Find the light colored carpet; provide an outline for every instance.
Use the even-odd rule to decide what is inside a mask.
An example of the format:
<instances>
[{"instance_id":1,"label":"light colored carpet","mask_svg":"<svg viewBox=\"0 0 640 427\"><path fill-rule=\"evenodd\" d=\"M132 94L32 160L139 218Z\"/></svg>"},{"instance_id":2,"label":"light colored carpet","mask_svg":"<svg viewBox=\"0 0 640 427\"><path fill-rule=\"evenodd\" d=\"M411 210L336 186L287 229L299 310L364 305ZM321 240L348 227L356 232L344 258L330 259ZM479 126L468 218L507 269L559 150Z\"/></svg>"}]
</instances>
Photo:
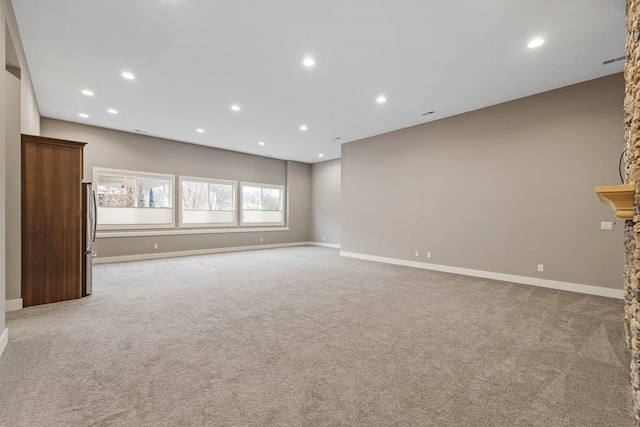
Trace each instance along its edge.
<instances>
[{"instance_id":1,"label":"light colored carpet","mask_svg":"<svg viewBox=\"0 0 640 427\"><path fill-rule=\"evenodd\" d=\"M0 424L4 426L527 426L634 426L630 405L629 356L623 341L623 301L338 257L336 249L302 247L95 266L94 295L80 300L30 308L7 314L10 342L0 361Z\"/></svg>"}]
</instances>

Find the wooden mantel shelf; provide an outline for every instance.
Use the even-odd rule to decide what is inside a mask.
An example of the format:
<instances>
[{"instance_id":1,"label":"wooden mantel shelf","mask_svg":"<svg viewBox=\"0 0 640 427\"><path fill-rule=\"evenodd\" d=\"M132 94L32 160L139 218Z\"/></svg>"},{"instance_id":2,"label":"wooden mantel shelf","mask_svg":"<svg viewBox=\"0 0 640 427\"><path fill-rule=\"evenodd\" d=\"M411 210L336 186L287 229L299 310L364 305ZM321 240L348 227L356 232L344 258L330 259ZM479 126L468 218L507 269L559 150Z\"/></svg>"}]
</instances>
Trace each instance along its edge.
<instances>
[{"instance_id":1,"label":"wooden mantel shelf","mask_svg":"<svg viewBox=\"0 0 640 427\"><path fill-rule=\"evenodd\" d=\"M634 215L634 207L635 185L613 185L611 186L596 186L595 190L602 202L612 208L616 217L624 219L632 219Z\"/></svg>"}]
</instances>

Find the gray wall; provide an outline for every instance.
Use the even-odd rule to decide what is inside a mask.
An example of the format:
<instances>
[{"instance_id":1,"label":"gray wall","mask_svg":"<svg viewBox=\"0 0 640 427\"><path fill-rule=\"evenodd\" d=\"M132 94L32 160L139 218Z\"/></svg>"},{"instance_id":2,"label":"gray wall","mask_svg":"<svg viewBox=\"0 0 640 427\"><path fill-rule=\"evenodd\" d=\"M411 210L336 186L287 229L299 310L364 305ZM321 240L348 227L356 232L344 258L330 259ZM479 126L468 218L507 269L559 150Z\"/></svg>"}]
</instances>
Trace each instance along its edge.
<instances>
[{"instance_id":1,"label":"gray wall","mask_svg":"<svg viewBox=\"0 0 640 427\"><path fill-rule=\"evenodd\" d=\"M0 295L5 295L6 289L6 234L5 232L6 218L6 136L5 132L0 132ZM3 61L3 70L6 65L5 28L5 21L7 16L6 5L4 1L0 5L0 49L2 49L0 56ZM5 81L7 72L2 72L0 75L0 119L6 128L6 83ZM5 299L0 297L0 335L4 333L5 327Z\"/></svg>"},{"instance_id":2,"label":"gray wall","mask_svg":"<svg viewBox=\"0 0 640 427\"><path fill-rule=\"evenodd\" d=\"M13 184L6 187L6 198L7 202L5 211L6 219L6 300L20 299L21 290L21 140L20 136L21 116L20 101L21 95L20 80L5 70L6 108L6 123L5 127L6 143L6 182Z\"/></svg>"},{"instance_id":3,"label":"gray wall","mask_svg":"<svg viewBox=\"0 0 640 427\"><path fill-rule=\"evenodd\" d=\"M310 240L311 208L312 180L311 165L299 162L287 161L288 168L289 194L290 196L288 200L289 215L288 219L289 227L295 233L295 237L289 237L294 241L308 242Z\"/></svg>"},{"instance_id":4,"label":"gray wall","mask_svg":"<svg viewBox=\"0 0 640 427\"><path fill-rule=\"evenodd\" d=\"M341 163L340 159L328 161L311 165L312 186L311 240L317 242L335 244L340 244L340 236L341 168Z\"/></svg>"},{"instance_id":5,"label":"gray wall","mask_svg":"<svg viewBox=\"0 0 640 427\"><path fill-rule=\"evenodd\" d=\"M99 238L95 246L99 257L108 257L160 252L167 252L282 243L309 242L310 189L311 171L309 164L285 161L157 138L44 118L41 122L42 135L71 140L87 142L84 153L85 159L84 180L92 181L93 167L98 167L216 178L272 184L285 184L288 174L289 231L269 231L215 234L163 235L137 237ZM153 249L154 242L160 246L158 250Z\"/></svg>"},{"instance_id":6,"label":"gray wall","mask_svg":"<svg viewBox=\"0 0 640 427\"><path fill-rule=\"evenodd\" d=\"M613 221L613 214L594 194L594 185L619 184L618 160L623 148L623 114L624 84L622 74L603 78L430 123L346 144L342 147L342 251L351 252L621 289L623 222L618 221L614 231L600 231L600 221ZM537 273L536 264L544 264L545 272ZM425 257L428 250L434 255L430 260Z\"/></svg>"},{"instance_id":7,"label":"gray wall","mask_svg":"<svg viewBox=\"0 0 640 427\"><path fill-rule=\"evenodd\" d=\"M26 133L34 135L39 135L40 131L40 113L35 94L24 50L12 5L10 0L0 0L5 11L6 27L6 44L2 43L6 48L5 57L7 66L18 69L20 81L19 122L19 128L22 133Z\"/></svg>"},{"instance_id":8,"label":"gray wall","mask_svg":"<svg viewBox=\"0 0 640 427\"><path fill-rule=\"evenodd\" d=\"M0 118L4 126L4 131L0 133L0 295L11 296L20 295L20 251L19 240L20 224L19 219L20 199L19 159L20 132L38 135L40 131L40 115L12 5L10 0L0 0L0 23L5 24L0 27L0 55L4 60L4 68L10 67L13 73L21 76L18 82L13 75L5 72L0 75ZM5 299L0 297L0 334L5 329ZM13 282L10 290L6 285L7 278ZM13 292L17 286L18 293Z\"/></svg>"}]
</instances>

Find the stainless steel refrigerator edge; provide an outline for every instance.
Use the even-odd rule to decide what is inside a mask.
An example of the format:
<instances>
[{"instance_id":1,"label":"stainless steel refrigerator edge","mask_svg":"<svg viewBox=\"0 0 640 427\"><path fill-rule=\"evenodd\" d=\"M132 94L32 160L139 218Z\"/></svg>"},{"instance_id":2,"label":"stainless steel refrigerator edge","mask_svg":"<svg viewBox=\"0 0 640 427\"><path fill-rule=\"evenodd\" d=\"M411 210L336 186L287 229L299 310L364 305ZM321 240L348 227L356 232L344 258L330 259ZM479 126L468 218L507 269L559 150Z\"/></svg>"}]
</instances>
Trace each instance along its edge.
<instances>
[{"instance_id":1,"label":"stainless steel refrigerator edge","mask_svg":"<svg viewBox=\"0 0 640 427\"><path fill-rule=\"evenodd\" d=\"M95 193L91 183L82 183L83 191L83 257L82 270L83 274L82 287L82 297L92 294L92 259L96 254L93 249L95 241L97 221L97 210Z\"/></svg>"}]
</instances>

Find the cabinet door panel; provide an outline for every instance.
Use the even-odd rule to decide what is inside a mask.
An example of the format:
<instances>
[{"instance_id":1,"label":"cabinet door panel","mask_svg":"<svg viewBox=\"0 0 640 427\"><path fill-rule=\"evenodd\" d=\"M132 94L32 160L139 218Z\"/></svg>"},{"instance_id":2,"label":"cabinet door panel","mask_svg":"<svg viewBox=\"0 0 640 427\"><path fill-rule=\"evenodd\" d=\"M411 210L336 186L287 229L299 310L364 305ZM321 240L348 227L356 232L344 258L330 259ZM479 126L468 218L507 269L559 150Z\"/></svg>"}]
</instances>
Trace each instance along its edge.
<instances>
[{"instance_id":1,"label":"cabinet door panel","mask_svg":"<svg viewBox=\"0 0 640 427\"><path fill-rule=\"evenodd\" d=\"M81 186L83 171L83 155L82 148L84 144L23 135L22 148L22 294L24 306L28 306L81 298L82 276L82 203Z\"/></svg>"}]
</instances>

